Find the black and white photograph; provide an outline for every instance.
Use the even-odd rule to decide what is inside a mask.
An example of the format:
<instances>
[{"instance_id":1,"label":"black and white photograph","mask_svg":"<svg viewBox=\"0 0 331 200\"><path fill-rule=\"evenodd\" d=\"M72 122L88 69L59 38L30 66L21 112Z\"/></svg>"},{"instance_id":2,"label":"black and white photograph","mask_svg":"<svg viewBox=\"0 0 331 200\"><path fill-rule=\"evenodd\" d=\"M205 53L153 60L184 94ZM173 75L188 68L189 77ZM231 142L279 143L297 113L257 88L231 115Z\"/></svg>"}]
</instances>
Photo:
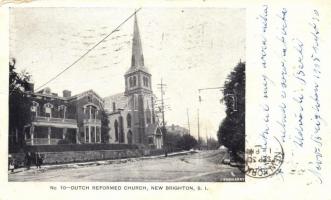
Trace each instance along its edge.
<instances>
[{"instance_id":1,"label":"black and white photograph","mask_svg":"<svg viewBox=\"0 0 331 200\"><path fill-rule=\"evenodd\" d=\"M9 78L8 101L8 182L245 182L245 96L246 78L245 74L246 56L246 9L234 7L55 7L10 7L9 12Z\"/></svg>"}]
</instances>

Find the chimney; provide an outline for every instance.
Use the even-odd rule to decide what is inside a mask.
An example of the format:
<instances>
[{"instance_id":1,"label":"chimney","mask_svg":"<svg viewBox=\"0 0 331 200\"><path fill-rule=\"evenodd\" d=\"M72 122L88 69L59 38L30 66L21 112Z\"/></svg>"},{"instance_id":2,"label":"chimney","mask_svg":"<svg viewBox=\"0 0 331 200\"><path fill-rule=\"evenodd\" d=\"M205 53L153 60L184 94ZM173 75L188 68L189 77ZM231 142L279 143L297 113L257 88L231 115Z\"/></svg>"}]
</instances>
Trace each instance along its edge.
<instances>
[{"instance_id":1,"label":"chimney","mask_svg":"<svg viewBox=\"0 0 331 200\"><path fill-rule=\"evenodd\" d=\"M67 90L63 90L63 97L64 97L66 98L71 97L71 91Z\"/></svg>"}]
</instances>

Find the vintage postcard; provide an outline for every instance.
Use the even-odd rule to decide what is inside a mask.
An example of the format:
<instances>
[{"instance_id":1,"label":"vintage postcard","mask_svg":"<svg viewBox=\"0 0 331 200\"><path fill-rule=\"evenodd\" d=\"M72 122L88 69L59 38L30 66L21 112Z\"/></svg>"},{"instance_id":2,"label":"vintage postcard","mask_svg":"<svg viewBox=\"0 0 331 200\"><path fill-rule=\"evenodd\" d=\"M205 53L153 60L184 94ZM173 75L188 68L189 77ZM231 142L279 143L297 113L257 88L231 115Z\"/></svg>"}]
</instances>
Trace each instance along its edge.
<instances>
[{"instance_id":1,"label":"vintage postcard","mask_svg":"<svg viewBox=\"0 0 331 200\"><path fill-rule=\"evenodd\" d=\"M159 199L178 198L217 199L224 198L247 199L329 199L325 189L330 185L330 176L327 172L331 165L330 153L331 148L328 124L330 105L327 79L331 71L327 66L327 57L330 47L330 18L331 4L321 1L306 1L302 3L222 2L167 2L92 2L33 1L29 2L3 1L0 9L1 27L0 38L3 45L0 58L1 64L1 154L2 158L0 199L40 198L60 199L81 195L85 199L98 197Z\"/></svg>"}]
</instances>

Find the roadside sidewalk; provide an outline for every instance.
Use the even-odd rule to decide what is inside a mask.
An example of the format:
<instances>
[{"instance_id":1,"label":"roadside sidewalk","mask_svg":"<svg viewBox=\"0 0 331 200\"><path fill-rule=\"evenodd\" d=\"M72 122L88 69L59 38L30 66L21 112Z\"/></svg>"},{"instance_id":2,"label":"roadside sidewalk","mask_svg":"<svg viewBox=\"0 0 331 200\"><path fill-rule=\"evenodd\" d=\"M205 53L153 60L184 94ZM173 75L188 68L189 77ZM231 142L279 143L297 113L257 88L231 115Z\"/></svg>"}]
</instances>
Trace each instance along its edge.
<instances>
[{"instance_id":1,"label":"roadside sidewalk","mask_svg":"<svg viewBox=\"0 0 331 200\"><path fill-rule=\"evenodd\" d=\"M24 172L35 171L39 171L51 170L69 168L75 168L91 166L105 165L114 164L118 164L122 163L133 162L141 160L150 159L165 158L164 154L160 155L154 156L147 156L132 158L115 159L111 160L90 161L90 162L70 163L62 164L46 165L42 165L41 169L37 169L37 167L32 165L28 171L25 167L15 169L13 173L9 171L8 170L8 174L12 174ZM170 153L168 153L168 157L184 155L200 152L196 150L191 150L189 151L185 151Z\"/></svg>"}]
</instances>

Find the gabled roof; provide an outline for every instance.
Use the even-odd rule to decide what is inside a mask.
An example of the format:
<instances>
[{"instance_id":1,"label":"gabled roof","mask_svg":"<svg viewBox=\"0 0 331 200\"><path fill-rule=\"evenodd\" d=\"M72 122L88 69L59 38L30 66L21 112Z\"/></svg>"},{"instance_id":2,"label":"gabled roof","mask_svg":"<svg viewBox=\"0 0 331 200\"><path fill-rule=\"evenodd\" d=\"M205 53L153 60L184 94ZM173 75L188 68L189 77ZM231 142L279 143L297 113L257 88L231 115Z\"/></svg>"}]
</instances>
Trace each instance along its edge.
<instances>
[{"instance_id":1,"label":"gabled roof","mask_svg":"<svg viewBox=\"0 0 331 200\"><path fill-rule=\"evenodd\" d=\"M91 89L87 91L85 91L83 92L67 98L69 100L77 98L80 98L88 95L92 95L96 97L99 101L103 103L104 102L103 98L100 97L96 92Z\"/></svg>"},{"instance_id":2,"label":"gabled roof","mask_svg":"<svg viewBox=\"0 0 331 200\"><path fill-rule=\"evenodd\" d=\"M128 97L123 94L125 93L118 93L104 98L104 107L107 111L112 112L113 107L112 106L114 101L117 109L126 109L128 105Z\"/></svg>"}]
</instances>

